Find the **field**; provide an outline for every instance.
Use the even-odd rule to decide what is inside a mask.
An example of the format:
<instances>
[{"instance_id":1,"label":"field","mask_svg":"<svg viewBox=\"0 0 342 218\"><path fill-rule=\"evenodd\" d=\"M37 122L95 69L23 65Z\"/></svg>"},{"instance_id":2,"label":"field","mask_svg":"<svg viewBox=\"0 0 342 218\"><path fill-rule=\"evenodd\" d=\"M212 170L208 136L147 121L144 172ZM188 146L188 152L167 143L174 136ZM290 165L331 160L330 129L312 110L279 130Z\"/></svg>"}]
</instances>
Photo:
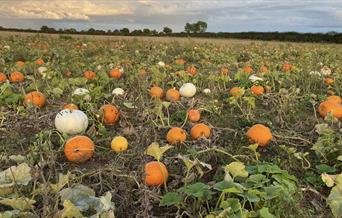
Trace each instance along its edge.
<instances>
[{"instance_id":1,"label":"field","mask_svg":"<svg viewBox=\"0 0 342 218\"><path fill-rule=\"evenodd\" d=\"M342 60L341 45L230 40L104 37L68 36L0 33L0 128L0 217L203 217L209 218L220 217L341 217L342 213L342 99Z\"/></svg>"}]
</instances>

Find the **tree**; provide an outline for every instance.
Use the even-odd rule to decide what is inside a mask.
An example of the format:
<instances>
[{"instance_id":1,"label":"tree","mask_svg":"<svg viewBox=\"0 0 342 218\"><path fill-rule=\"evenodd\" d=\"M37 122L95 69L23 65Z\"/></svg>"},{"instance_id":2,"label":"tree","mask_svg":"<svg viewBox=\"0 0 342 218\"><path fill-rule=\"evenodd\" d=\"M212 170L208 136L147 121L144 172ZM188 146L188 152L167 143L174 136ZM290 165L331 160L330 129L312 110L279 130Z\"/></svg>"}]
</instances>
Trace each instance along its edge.
<instances>
[{"instance_id":1,"label":"tree","mask_svg":"<svg viewBox=\"0 0 342 218\"><path fill-rule=\"evenodd\" d=\"M146 28L145 29L144 27L143 32L145 35L150 35L150 31L151 33L150 29Z\"/></svg>"},{"instance_id":2,"label":"tree","mask_svg":"<svg viewBox=\"0 0 342 218\"><path fill-rule=\"evenodd\" d=\"M203 21L199 21L195 23L186 23L185 28L185 32L189 33L187 34L196 33L204 33L206 31L207 27L207 23Z\"/></svg>"},{"instance_id":3,"label":"tree","mask_svg":"<svg viewBox=\"0 0 342 218\"><path fill-rule=\"evenodd\" d=\"M195 33L204 33L206 31L207 27L207 23L203 21L198 21L198 22L194 24Z\"/></svg>"},{"instance_id":4,"label":"tree","mask_svg":"<svg viewBox=\"0 0 342 218\"><path fill-rule=\"evenodd\" d=\"M163 30L163 31L165 34L169 34L172 33L172 29L168 27L164 27Z\"/></svg>"},{"instance_id":5,"label":"tree","mask_svg":"<svg viewBox=\"0 0 342 218\"><path fill-rule=\"evenodd\" d=\"M124 35L128 35L130 32L128 28L124 28L120 30L120 33Z\"/></svg>"},{"instance_id":6,"label":"tree","mask_svg":"<svg viewBox=\"0 0 342 218\"><path fill-rule=\"evenodd\" d=\"M193 33L193 28L194 30L193 24L188 23L187 22L185 26L184 29L185 27L185 32L189 34L192 33Z\"/></svg>"}]
</instances>

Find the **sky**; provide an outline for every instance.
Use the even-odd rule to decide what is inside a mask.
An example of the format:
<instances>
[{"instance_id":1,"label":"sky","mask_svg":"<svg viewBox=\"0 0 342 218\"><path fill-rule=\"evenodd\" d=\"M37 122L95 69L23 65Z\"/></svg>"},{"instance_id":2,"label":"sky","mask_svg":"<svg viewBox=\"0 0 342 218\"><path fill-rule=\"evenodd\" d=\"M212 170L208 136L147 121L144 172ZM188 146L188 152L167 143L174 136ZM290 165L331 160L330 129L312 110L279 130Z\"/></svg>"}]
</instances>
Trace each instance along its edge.
<instances>
[{"instance_id":1,"label":"sky","mask_svg":"<svg viewBox=\"0 0 342 218\"><path fill-rule=\"evenodd\" d=\"M309 32L324 32L333 31L342 32L342 0L0 0L0 26L6 27L38 29L43 25L56 28L74 28L78 30L86 30L90 28L109 30L119 29L127 27L131 30L147 28L161 31L165 25L172 28L174 32L183 31L185 23L202 20L208 23L208 32L233 32L256 31L286 31Z\"/></svg>"}]
</instances>

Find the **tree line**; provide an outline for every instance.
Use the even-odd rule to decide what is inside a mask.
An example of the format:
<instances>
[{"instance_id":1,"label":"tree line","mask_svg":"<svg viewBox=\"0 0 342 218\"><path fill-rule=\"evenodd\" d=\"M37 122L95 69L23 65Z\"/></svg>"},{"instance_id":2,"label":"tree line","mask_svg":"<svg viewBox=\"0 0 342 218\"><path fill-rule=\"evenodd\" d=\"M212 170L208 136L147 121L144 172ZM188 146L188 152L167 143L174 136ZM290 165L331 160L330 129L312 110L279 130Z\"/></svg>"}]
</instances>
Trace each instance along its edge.
<instances>
[{"instance_id":1,"label":"tree line","mask_svg":"<svg viewBox=\"0 0 342 218\"><path fill-rule=\"evenodd\" d=\"M199 21L194 23L186 23L182 32L175 32L169 27L165 26L162 31L152 30L148 28L131 30L127 28L108 30L99 30L92 28L85 30L78 30L74 28L56 29L52 27L43 26L38 30L26 29L8 28L0 27L0 31L12 31L25 32L42 33L65 34L78 34L101 35L111 35L134 36L155 36L162 37L160 36L181 37L194 37L217 38L225 38L244 39L276 41L305 42L317 42L338 43L342 43L342 33L334 32L333 31L326 33L309 33L287 32L207 32L207 23L203 21Z\"/></svg>"}]
</instances>

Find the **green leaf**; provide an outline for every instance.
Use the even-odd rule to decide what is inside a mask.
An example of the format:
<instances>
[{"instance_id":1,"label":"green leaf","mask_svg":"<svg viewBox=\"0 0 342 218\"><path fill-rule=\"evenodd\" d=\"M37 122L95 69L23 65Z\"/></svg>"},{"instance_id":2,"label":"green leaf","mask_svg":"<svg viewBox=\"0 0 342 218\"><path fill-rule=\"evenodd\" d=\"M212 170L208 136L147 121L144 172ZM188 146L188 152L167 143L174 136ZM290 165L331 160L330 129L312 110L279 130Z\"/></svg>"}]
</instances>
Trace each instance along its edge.
<instances>
[{"instance_id":1,"label":"green leaf","mask_svg":"<svg viewBox=\"0 0 342 218\"><path fill-rule=\"evenodd\" d=\"M335 217L340 217L342 213L342 190L336 186L334 187L333 187L327 199L327 203L329 206L332 212Z\"/></svg>"},{"instance_id":2,"label":"green leaf","mask_svg":"<svg viewBox=\"0 0 342 218\"><path fill-rule=\"evenodd\" d=\"M81 213L78 207L77 207L69 200L65 200L63 203L64 208L61 215L61 218L82 218L84 217Z\"/></svg>"},{"instance_id":3,"label":"green leaf","mask_svg":"<svg viewBox=\"0 0 342 218\"><path fill-rule=\"evenodd\" d=\"M131 109L133 109L138 108L132 104L134 103L127 102L124 102L123 105L128 108Z\"/></svg>"},{"instance_id":4,"label":"green leaf","mask_svg":"<svg viewBox=\"0 0 342 218\"><path fill-rule=\"evenodd\" d=\"M160 203L159 205L162 206L166 206L177 205L181 203L182 201L182 199L180 195L176 192L169 192L161 198Z\"/></svg>"},{"instance_id":5,"label":"green leaf","mask_svg":"<svg viewBox=\"0 0 342 218\"><path fill-rule=\"evenodd\" d=\"M207 185L203 183L198 182L198 183L193 184L185 187L184 190L185 193L191 196L204 200L209 200L211 197L210 186Z\"/></svg>"},{"instance_id":6,"label":"green leaf","mask_svg":"<svg viewBox=\"0 0 342 218\"><path fill-rule=\"evenodd\" d=\"M220 207L222 209L226 209L230 208L232 212L236 212L241 210L241 205L239 201L239 199L233 198L229 198L221 202Z\"/></svg>"},{"instance_id":7,"label":"green leaf","mask_svg":"<svg viewBox=\"0 0 342 218\"><path fill-rule=\"evenodd\" d=\"M145 153L145 154L149 155L153 157L157 160L159 161L161 158L163 154L164 153L168 150L174 147L169 145L168 145L161 147L159 147L159 144L155 142L148 146L148 147Z\"/></svg>"},{"instance_id":8,"label":"green leaf","mask_svg":"<svg viewBox=\"0 0 342 218\"><path fill-rule=\"evenodd\" d=\"M95 192L90 188L81 184L78 184L73 187L67 188L66 188L60 191L61 201L63 202L67 200L69 200L82 211L86 211L87 210L92 206L94 202L92 197L95 197Z\"/></svg>"},{"instance_id":9,"label":"green leaf","mask_svg":"<svg viewBox=\"0 0 342 218\"><path fill-rule=\"evenodd\" d=\"M260 209L259 212L260 216L263 218L276 218L274 215L270 213L268 208L266 207L264 207Z\"/></svg>"},{"instance_id":10,"label":"green leaf","mask_svg":"<svg viewBox=\"0 0 342 218\"><path fill-rule=\"evenodd\" d=\"M231 173L234 178L237 177L248 177L249 174L248 173L245 168L245 165L241 162L233 162L231 163L224 168L226 169Z\"/></svg>"},{"instance_id":11,"label":"green leaf","mask_svg":"<svg viewBox=\"0 0 342 218\"><path fill-rule=\"evenodd\" d=\"M234 182L230 181L224 181L226 180L219 182L214 185L213 187L214 189L222 192L224 190L230 188L235 187L235 186Z\"/></svg>"},{"instance_id":12,"label":"green leaf","mask_svg":"<svg viewBox=\"0 0 342 218\"><path fill-rule=\"evenodd\" d=\"M28 198L22 197L14 199L7 198L3 198L5 199L0 200L0 204L6 205L18 210L23 211L28 210L33 208L33 204L37 201Z\"/></svg>"},{"instance_id":13,"label":"green leaf","mask_svg":"<svg viewBox=\"0 0 342 218\"><path fill-rule=\"evenodd\" d=\"M51 187L54 192L59 192L67 183L68 185L70 175L73 175L68 171L69 172L65 175L61 174L60 172L59 177L58 183L54 184L51 184Z\"/></svg>"},{"instance_id":14,"label":"green leaf","mask_svg":"<svg viewBox=\"0 0 342 218\"><path fill-rule=\"evenodd\" d=\"M315 167L318 171L320 173L332 173L336 172L336 168L328 166L329 165L323 164L318 164L320 165L316 165Z\"/></svg>"}]
</instances>

